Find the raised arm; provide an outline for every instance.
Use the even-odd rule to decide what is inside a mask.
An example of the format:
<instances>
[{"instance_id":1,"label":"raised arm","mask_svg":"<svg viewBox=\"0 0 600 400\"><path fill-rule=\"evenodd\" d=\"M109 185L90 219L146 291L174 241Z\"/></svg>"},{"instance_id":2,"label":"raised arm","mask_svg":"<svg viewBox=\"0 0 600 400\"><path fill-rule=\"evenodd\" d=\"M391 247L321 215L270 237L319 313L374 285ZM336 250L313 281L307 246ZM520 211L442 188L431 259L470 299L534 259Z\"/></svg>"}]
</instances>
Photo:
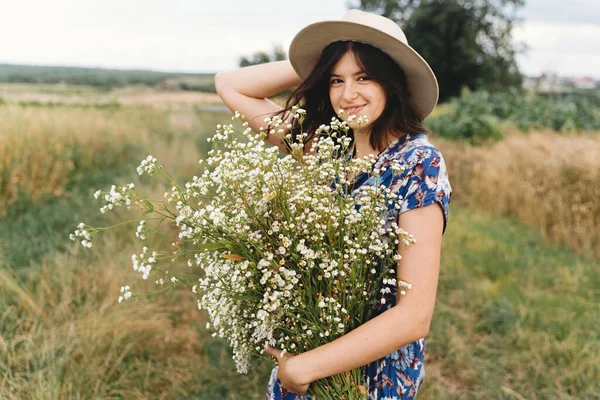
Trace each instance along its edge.
<instances>
[{"instance_id":1,"label":"raised arm","mask_svg":"<svg viewBox=\"0 0 600 400\"><path fill-rule=\"evenodd\" d=\"M271 63L249 66L226 72L218 73L215 77L215 85L218 94L226 106L233 112L238 111L245 116L250 126L255 132L259 132L261 127L266 128L264 119L272 116L283 108L270 100L268 98L300 84L301 80L293 69L289 61L278 61ZM270 143L279 147L281 151L288 153L279 135L270 135L266 140Z\"/></svg>"}]
</instances>

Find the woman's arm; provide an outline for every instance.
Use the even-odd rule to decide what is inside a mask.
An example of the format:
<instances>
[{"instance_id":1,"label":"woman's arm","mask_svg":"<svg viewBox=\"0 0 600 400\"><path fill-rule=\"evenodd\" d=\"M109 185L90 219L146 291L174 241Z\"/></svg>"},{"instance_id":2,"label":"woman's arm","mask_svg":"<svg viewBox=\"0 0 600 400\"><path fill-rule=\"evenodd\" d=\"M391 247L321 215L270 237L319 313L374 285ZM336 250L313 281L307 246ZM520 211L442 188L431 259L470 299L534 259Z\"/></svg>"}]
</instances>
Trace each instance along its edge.
<instances>
[{"instance_id":1,"label":"woman's arm","mask_svg":"<svg viewBox=\"0 0 600 400\"><path fill-rule=\"evenodd\" d=\"M300 84L301 80L293 69L289 61L279 61L270 63L250 66L241 68L231 71L218 73L215 77L215 85L218 94L228 108L233 112L238 111L245 116L250 126L255 132L259 132L261 127L266 128L264 119L271 116L283 108L268 99L268 98ZM279 147L282 151L288 153L279 135L270 135L266 140L270 143Z\"/></svg>"},{"instance_id":2,"label":"woman's arm","mask_svg":"<svg viewBox=\"0 0 600 400\"><path fill-rule=\"evenodd\" d=\"M278 359L279 365L278 376L285 388L300 394L305 394L310 382L357 368L379 359L403 346L427 335L434 309L439 270L443 223L443 214L439 205L433 204L428 206L411 210L401 214L399 221L400 226L416 238L418 242L407 247L400 243L399 252L402 256L397 272L398 278L412 283L412 289L404 296L398 296L397 305L345 335L327 344L307 352L283 360L276 349L269 349L268 353Z\"/></svg>"}]
</instances>

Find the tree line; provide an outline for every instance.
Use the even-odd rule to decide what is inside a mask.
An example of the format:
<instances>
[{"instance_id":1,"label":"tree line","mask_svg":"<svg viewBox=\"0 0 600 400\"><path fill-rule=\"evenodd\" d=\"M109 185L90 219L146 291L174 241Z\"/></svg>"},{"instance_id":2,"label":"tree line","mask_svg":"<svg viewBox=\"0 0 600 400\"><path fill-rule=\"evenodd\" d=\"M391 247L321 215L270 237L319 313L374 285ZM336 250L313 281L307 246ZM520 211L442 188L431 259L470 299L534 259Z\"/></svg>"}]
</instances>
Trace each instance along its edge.
<instances>
[{"instance_id":1,"label":"tree line","mask_svg":"<svg viewBox=\"0 0 600 400\"><path fill-rule=\"evenodd\" d=\"M93 68L46 66L0 64L0 82L17 83L52 84L60 83L91 86L101 89L109 90L114 88L132 85L141 85L157 87L163 87L168 89L191 90L214 92L214 74L198 74L172 73L144 70L122 70Z\"/></svg>"}]
</instances>

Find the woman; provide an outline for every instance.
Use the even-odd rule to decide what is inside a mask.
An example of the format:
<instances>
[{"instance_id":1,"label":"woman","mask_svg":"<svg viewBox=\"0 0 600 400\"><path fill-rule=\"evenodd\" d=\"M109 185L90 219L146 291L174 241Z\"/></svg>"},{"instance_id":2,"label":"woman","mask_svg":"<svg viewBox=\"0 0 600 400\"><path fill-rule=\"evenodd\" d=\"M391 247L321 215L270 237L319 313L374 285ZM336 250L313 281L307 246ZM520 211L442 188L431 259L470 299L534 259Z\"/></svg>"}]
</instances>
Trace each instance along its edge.
<instances>
[{"instance_id":1,"label":"woman","mask_svg":"<svg viewBox=\"0 0 600 400\"><path fill-rule=\"evenodd\" d=\"M413 288L404 296L396 296L396 286L391 287L390 300L374 312L370 320L355 330L327 344L301 354L281 356L279 349L267 348L266 352L277 359L279 365L273 370L266 399L303 399L312 381L365 366L369 399L413 399L424 378L423 361L426 335L433 315L439 270L441 243L446 224L451 190L442 155L429 141L421 122L434 108L438 98L438 88L435 76L425 61L407 44L405 36L397 24L387 18L356 10L349 10L341 21L326 21L310 25L297 34L290 47L290 60L242 68L230 72L218 73L215 79L217 92L229 109L244 114L251 127L257 132L265 128L264 118L279 114L294 124L293 132L298 135L300 128L290 117L291 106L299 105L308 111L302 128L309 133L306 146L314 139L314 131L320 124L328 123L338 110L344 110L343 116L366 116L368 123L359 126L355 121L349 122L353 139L354 157L378 156L374 168L382 169L394 162L399 162L407 167L403 173L392 178L390 169L379 177L378 184L383 184L405 198L401 210L391 210L386 217L389 222L397 221L400 227L415 236L417 243L407 247L399 245L398 252L403 257L397 268L397 279L410 282ZM266 98L298 85L284 108ZM265 139L287 153L288 149L277 134L271 134ZM355 178L354 188L375 183L366 173Z\"/></svg>"}]
</instances>

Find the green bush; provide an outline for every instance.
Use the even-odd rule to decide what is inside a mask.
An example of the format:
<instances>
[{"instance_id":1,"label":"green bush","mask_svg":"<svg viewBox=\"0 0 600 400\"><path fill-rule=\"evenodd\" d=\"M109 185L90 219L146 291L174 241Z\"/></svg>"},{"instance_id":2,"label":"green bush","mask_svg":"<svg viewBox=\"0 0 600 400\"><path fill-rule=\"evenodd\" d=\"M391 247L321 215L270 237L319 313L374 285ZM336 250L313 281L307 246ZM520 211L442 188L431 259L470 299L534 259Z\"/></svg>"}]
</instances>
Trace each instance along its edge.
<instances>
[{"instance_id":1,"label":"green bush","mask_svg":"<svg viewBox=\"0 0 600 400\"><path fill-rule=\"evenodd\" d=\"M599 106L594 98L580 94L548 94L526 95L516 90L512 90L504 93L495 93L490 96L490 100L493 105L493 111L495 115L512 123L524 131L531 129L540 129L549 128L561 132L585 130L600 130L600 121Z\"/></svg>"},{"instance_id":2,"label":"green bush","mask_svg":"<svg viewBox=\"0 0 600 400\"><path fill-rule=\"evenodd\" d=\"M464 89L460 97L452 99L450 103L453 112L437 116L426 121L426 126L433 132L442 137L457 140L466 140L476 145L490 140L496 140L502 137L499 127L499 121L505 121L513 124L526 133L529 129L550 129L560 132L569 132L587 130L600 130L600 100L597 94L592 93L584 95L580 93L528 95L517 89L512 88L506 91L491 93L484 91L478 91L474 92Z\"/></svg>"},{"instance_id":3,"label":"green bush","mask_svg":"<svg viewBox=\"0 0 600 400\"><path fill-rule=\"evenodd\" d=\"M454 111L451 113L444 114L426 121L426 127L436 134L442 137L454 140L464 140L474 144L480 144L492 140L500 140L502 137L499 127L499 121L497 117L493 115L493 108L489 98L489 93L484 91L476 92L471 92L465 89L460 98L452 99L451 104Z\"/></svg>"}]
</instances>

